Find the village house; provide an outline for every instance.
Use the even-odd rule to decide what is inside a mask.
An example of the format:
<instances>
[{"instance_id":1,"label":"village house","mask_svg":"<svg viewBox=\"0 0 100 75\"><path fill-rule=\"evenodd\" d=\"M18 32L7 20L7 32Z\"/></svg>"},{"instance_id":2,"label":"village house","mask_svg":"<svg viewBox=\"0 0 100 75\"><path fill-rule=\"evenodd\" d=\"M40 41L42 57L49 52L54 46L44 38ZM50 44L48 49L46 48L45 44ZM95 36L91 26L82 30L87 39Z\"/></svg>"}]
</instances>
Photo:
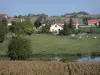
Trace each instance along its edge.
<instances>
[{"instance_id":1,"label":"village house","mask_svg":"<svg viewBox=\"0 0 100 75\"><path fill-rule=\"evenodd\" d=\"M77 30L79 25L83 25L83 19L81 18L72 18L73 25L76 27ZM69 24L70 17L69 19L67 16L66 21L66 23Z\"/></svg>"},{"instance_id":2,"label":"village house","mask_svg":"<svg viewBox=\"0 0 100 75\"><path fill-rule=\"evenodd\" d=\"M77 17L81 17L80 18L84 17L84 14L77 14Z\"/></svg>"},{"instance_id":3,"label":"village house","mask_svg":"<svg viewBox=\"0 0 100 75\"><path fill-rule=\"evenodd\" d=\"M51 24L50 31L52 32L56 32L56 34L59 34L59 31L62 30L63 30L63 25L57 24L53 24L52 26Z\"/></svg>"},{"instance_id":4,"label":"village house","mask_svg":"<svg viewBox=\"0 0 100 75\"><path fill-rule=\"evenodd\" d=\"M100 21L100 19L91 19L93 20L88 20L88 25L92 26L99 25Z\"/></svg>"},{"instance_id":5,"label":"village house","mask_svg":"<svg viewBox=\"0 0 100 75\"><path fill-rule=\"evenodd\" d=\"M8 25L7 23L8 26L12 25L11 22L13 19L14 18L7 16L9 15L4 14L0 14L0 24L2 24L2 21L4 18L7 19Z\"/></svg>"}]
</instances>

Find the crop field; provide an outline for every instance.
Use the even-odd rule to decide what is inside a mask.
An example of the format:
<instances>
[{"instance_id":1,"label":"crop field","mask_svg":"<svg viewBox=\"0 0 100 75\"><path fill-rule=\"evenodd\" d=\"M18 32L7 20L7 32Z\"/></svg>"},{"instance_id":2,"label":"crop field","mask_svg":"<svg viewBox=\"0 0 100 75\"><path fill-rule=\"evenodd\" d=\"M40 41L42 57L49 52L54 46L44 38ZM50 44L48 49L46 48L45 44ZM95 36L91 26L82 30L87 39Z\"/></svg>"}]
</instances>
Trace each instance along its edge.
<instances>
[{"instance_id":1,"label":"crop field","mask_svg":"<svg viewBox=\"0 0 100 75\"><path fill-rule=\"evenodd\" d=\"M69 62L65 63L59 62L48 62L32 61L1 61L0 64L0 75L100 75L100 63L88 63L82 62L84 63L74 62Z\"/></svg>"}]
</instances>

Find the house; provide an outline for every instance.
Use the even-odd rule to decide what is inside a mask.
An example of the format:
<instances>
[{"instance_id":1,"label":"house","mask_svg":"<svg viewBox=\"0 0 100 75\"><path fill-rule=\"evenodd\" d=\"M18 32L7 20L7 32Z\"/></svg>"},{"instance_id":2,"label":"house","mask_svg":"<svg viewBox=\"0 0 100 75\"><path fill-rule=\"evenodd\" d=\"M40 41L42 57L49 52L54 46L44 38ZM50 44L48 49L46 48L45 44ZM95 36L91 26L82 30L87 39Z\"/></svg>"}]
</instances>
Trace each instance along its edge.
<instances>
[{"instance_id":1,"label":"house","mask_svg":"<svg viewBox=\"0 0 100 75\"><path fill-rule=\"evenodd\" d=\"M13 21L22 22L26 21L25 20L25 18L13 18Z\"/></svg>"},{"instance_id":2,"label":"house","mask_svg":"<svg viewBox=\"0 0 100 75\"><path fill-rule=\"evenodd\" d=\"M77 17L81 17L80 18L85 16L83 15L85 14L77 14Z\"/></svg>"},{"instance_id":3,"label":"house","mask_svg":"<svg viewBox=\"0 0 100 75\"><path fill-rule=\"evenodd\" d=\"M2 21L4 18L7 19L8 25L7 23L8 27L10 25L12 25L11 22L13 19L14 18L7 16L9 15L4 14L0 14L0 24L2 24Z\"/></svg>"},{"instance_id":4,"label":"house","mask_svg":"<svg viewBox=\"0 0 100 75\"><path fill-rule=\"evenodd\" d=\"M72 18L73 25L77 28L75 29L78 29L78 26L83 24L83 19L81 18ZM66 18L66 23L69 24L70 18Z\"/></svg>"},{"instance_id":5,"label":"house","mask_svg":"<svg viewBox=\"0 0 100 75\"><path fill-rule=\"evenodd\" d=\"M73 14L67 14L66 17L69 18L73 16Z\"/></svg>"},{"instance_id":6,"label":"house","mask_svg":"<svg viewBox=\"0 0 100 75\"><path fill-rule=\"evenodd\" d=\"M2 24L2 21L5 17L7 20L8 16L5 14L0 14L0 24Z\"/></svg>"},{"instance_id":7,"label":"house","mask_svg":"<svg viewBox=\"0 0 100 75\"><path fill-rule=\"evenodd\" d=\"M12 25L11 21L12 22L13 21L13 17L8 17L7 22L8 20L8 26Z\"/></svg>"},{"instance_id":8,"label":"house","mask_svg":"<svg viewBox=\"0 0 100 75\"><path fill-rule=\"evenodd\" d=\"M81 18L71 18L73 22L73 25L77 25L75 24L82 25L83 23L83 19ZM70 18L66 18L66 23L68 24L70 20Z\"/></svg>"},{"instance_id":9,"label":"house","mask_svg":"<svg viewBox=\"0 0 100 75\"><path fill-rule=\"evenodd\" d=\"M88 20L88 25L98 25L100 21L100 19L91 19L93 20Z\"/></svg>"},{"instance_id":10,"label":"house","mask_svg":"<svg viewBox=\"0 0 100 75\"><path fill-rule=\"evenodd\" d=\"M52 32L56 32L56 34L59 34L59 31L62 30L63 30L63 25L55 24L53 25L51 25L50 30Z\"/></svg>"}]
</instances>

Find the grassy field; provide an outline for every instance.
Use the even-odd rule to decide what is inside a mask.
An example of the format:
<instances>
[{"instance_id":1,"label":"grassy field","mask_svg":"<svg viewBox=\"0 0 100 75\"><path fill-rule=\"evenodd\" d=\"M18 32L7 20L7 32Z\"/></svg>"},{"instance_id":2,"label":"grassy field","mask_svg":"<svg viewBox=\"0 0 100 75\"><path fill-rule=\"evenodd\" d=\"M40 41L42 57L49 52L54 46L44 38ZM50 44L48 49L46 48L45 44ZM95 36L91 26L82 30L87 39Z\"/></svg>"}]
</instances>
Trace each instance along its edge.
<instances>
[{"instance_id":1,"label":"grassy field","mask_svg":"<svg viewBox=\"0 0 100 75\"><path fill-rule=\"evenodd\" d=\"M73 38L70 36L57 36L42 34L34 34L30 36L23 36L29 38L32 42L33 53L51 53L55 54L60 53L83 53L96 52L100 52L100 35L97 34L93 35L88 35L88 37L86 37L87 35L82 36L81 40L79 37L79 35L78 35ZM2 43L0 43L0 54L6 54L8 44L10 37ZM98 39L94 39L94 36L98 37L96 38Z\"/></svg>"},{"instance_id":2,"label":"grassy field","mask_svg":"<svg viewBox=\"0 0 100 75\"><path fill-rule=\"evenodd\" d=\"M70 62L66 63L56 62L47 62L33 61L35 62L29 61L1 61L0 64L0 75L100 75L100 63L84 63L86 62L80 63Z\"/></svg>"},{"instance_id":3,"label":"grassy field","mask_svg":"<svg viewBox=\"0 0 100 75\"><path fill-rule=\"evenodd\" d=\"M88 32L90 31L90 27L80 27L81 31ZM96 32L100 32L100 28L96 27L94 27L94 31Z\"/></svg>"},{"instance_id":4,"label":"grassy field","mask_svg":"<svg viewBox=\"0 0 100 75\"><path fill-rule=\"evenodd\" d=\"M99 47L100 43L100 35L89 35L88 39L86 36L84 36L80 39L79 40L79 36L76 36L74 37L78 39L72 39L72 37L68 36L59 36L45 35L34 35L29 37L32 41L33 53L73 53L88 52L100 52L100 45ZM98 39L95 39L92 37L97 36Z\"/></svg>"}]
</instances>

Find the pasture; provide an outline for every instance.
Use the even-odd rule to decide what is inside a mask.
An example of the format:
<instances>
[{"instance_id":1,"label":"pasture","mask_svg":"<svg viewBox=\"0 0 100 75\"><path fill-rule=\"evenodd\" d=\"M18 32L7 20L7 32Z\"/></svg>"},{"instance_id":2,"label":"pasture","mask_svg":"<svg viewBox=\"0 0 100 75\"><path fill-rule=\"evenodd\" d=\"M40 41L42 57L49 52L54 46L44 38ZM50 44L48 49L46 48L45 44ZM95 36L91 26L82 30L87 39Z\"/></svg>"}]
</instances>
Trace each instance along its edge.
<instances>
[{"instance_id":1,"label":"pasture","mask_svg":"<svg viewBox=\"0 0 100 75\"><path fill-rule=\"evenodd\" d=\"M53 54L66 53L73 53L71 54L76 53L85 53L96 52L100 52L100 35L98 34L87 35L86 33L86 35L82 35L68 36L56 36L45 34L34 34L30 36L23 36L21 37L25 37L30 39L32 44L33 54L36 53L49 53ZM11 38L10 36L2 43L0 43L0 55L5 55L7 51L7 49L8 43Z\"/></svg>"}]
</instances>

